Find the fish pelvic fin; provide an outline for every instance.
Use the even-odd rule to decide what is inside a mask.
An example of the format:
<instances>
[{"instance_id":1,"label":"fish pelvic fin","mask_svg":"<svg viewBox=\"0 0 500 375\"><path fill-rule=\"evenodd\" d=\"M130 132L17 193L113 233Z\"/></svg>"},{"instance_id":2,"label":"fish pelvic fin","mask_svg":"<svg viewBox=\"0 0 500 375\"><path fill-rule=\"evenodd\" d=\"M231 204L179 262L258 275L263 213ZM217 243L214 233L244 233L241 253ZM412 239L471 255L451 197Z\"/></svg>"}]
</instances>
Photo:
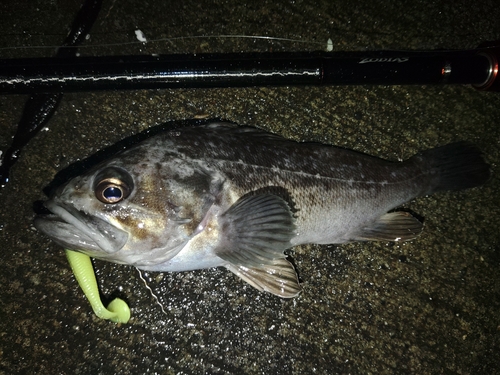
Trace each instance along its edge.
<instances>
[{"instance_id":1,"label":"fish pelvic fin","mask_svg":"<svg viewBox=\"0 0 500 375\"><path fill-rule=\"evenodd\" d=\"M248 267L258 267L266 265L274 265L276 259L285 258L284 251L291 246L290 240L295 236L295 229L294 218L287 203L280 197L270 194L261 194L259 195L246 195L241 198L223 214L219 218L220 239L215 249L216 255L224 260L233 264Z\"/></svg>"},{"instance_id":2,"label":"fish pelvic fin","mask_svg":"<svg viewBox=\"0 0 500 375\"><path fill-rule=\"evenodd\" d=\"M468 189L484 184L490 177L490 167L484 160L482 156L482 152L474 145L467 141L463 141L450 144L422 152L408 160L421 164L421 168L429 172L431 179L431 183L428 190L423 192L423 195L436 193L440 191Z\"/></svg>"},{"instance_id":3,"label":"fish pelvic fin","mask_svg":"<svg viewBox=\"0 0 500 375\"><path fill-rule=\"evenodd\" d=\"M358 230L354 235L353 240L360 241L405 241L410 240L418 236L421 232L423 228L423 224L408 212L400 211L383 214L379 219L369 225Z\"/></svg>"},{"instance_id":4,"label":"fish pelvic fin","mask_svg":"<svg viewBox=\"0 0 500 375\"><path fill-rule=\"evenodd\" d=\"M301 290L296 271L292 264L283 258L273 260L270 264L262 265L258 267L246 267L241 265L229 264L225 267L246 282L260 291L264 291L283 298L291 298L297 296Z\"/></svg>"}]
</instances>

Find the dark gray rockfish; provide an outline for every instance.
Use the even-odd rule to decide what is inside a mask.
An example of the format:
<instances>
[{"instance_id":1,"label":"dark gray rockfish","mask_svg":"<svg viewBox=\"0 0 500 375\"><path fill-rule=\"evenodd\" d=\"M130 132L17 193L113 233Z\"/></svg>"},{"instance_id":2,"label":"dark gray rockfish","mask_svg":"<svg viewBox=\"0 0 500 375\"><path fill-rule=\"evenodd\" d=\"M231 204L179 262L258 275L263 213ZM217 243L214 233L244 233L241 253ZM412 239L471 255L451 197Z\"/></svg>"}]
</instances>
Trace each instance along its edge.
<instances>
[{"instance_id":1,"label":"dark gray rockfish","mask_svg":"<svg viewBox=\"0 0 500 375\"><path fill-rule=\"evenodd\" d=\"M392 162L336 147L312 143L298 143L255 129L220 123L204 126L185 128L156 135L104 162L62 186L44 205L54 214L36 217L35 227L66 248L79 251L96 258L152 271L182 271L223 266L256 288L283 297L294 297L300 289L294 267L285 259L284 250L296 245L312 243L331 244L368 240L395 241L412 239L422 231L422 223L406 212L387 212L412 199L440 191L471 188L483 184L489 177L489 168L475 147L465 142L456 143L422 152L403 162Z\"/></svg>"}]
</instances>

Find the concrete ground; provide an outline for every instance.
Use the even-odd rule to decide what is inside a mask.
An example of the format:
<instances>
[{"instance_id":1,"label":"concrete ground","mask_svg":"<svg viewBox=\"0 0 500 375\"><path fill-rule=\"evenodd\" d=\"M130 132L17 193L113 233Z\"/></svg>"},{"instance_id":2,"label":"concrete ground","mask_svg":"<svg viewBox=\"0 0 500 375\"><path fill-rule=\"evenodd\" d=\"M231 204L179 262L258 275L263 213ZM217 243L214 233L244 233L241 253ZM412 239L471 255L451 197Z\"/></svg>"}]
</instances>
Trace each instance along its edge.
<instances>
[{"instance_id":1,"label":"concrete ground","mask_svg":"<svg viewBox=\"0 0 500 375\"><path fill-rule=\"evenodd\" d=\"M479 92L468 86L355 86L351 87L304 87L68 93L47 127L26 148L14 170L12 182L0 192L0 374L500 374L500 284L499 187L500 94ZM97 319L75 281L61 248L33 229L33 202L45 198L42 190L62 168L126 137L160 123L196 117L221 118L240 124L261 127L293 139L335 144L393 160L406 158L420 150L458 140L469 140L479 145L492 167L493 177L485 187L457 193L446 193L413 201L406 206L425 218L425 231L419 238L403 244L379 243L357 243L340 246L307 246L294 249L293 258L301 276L303 292L294 300L284 300L253 289L222 268L174 274L149 273L144 276L165 308L165 315L153 299L134 268L95 261L95 269L106 301L118 294L129 302L133 316L129 324L118 325ZM324 49L330 37L335 50L471 48L486 40L500 40L500 8L494 0L392 1L259 1L250 5L237 1L121 1L105 1L99 18L81 54L172 53L230 51L284 51ZM27 46L56 46L63 40L80 1L7 1L0 3L0 58L50 56L55 48L32 49ZM6 150L21 114L26 96L0 96L0 150ZM216 35L252 35L287 38L295 41L272 41L249 38L221 38ZM138 44L134 31L140 29L151 42Z\"/></svg>"}]
</instances>

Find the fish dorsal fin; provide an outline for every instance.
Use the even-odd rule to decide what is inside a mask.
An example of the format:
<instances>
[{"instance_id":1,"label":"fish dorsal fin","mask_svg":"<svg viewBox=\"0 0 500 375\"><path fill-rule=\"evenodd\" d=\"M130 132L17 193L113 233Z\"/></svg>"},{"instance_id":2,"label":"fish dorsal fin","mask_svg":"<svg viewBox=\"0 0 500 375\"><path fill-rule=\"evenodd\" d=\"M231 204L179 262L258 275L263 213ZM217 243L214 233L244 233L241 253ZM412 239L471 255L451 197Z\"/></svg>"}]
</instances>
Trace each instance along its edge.
<instances>
[{"instance_id":1,"label":"fish dorsal fin","mask_svg":"<svg viewBox=\"0 0 500 375\"><path fill-rule=\"evenodd\" d=\"M370 225L362 228L355 233L352 240L365 241L404 241L412 239L419 235L423 228L422 223L408 212L399 211L388 213L383 215L377 220Z\"/></svg>"},{"instance_id":2,"label":"fish dorsal fin","mask_svg":"<svg viewBox=\"0 0 500 375\"><path fill-rule=\"evenodd\" d=\"M257 267L247 267L240 265L229 264L225 266L229 270L254 287L259 290L268 292L283 298L291 298L296 296L300 291L300 287L295 269L292 264L283 258L273 260L271 264L268 264Z\"/></svg>"},{"instance_id":3,"label":"fish dorsal fin","mask_svg":"<svg viewBox=\"0 0 500 375\"><path fill-rule=\"evenodd\" d=\"M220 240L215 250L216 255L230 263L247 267L257 267L268 264L273 264L274 259L286 257L282 252L291 246L290 240L295 236L294 218L286 202L278 196L270 194L261 194L259 195L248 195L241 198L223 214L219 217Z\"/></svg>"},{"instance_id":4,"label":"fish dorsal fin","mask_svg":"<svg viewBox=\"0 0 500 375\"><path fill-rule=\"evenodd\" d=\"M211 130L215 132L223 132L227 134L243 134L248 137L253 137L257 138L261 140L264 139L272 141L283 141L286 139L281 136L258 128L236 125L231 123L223 122L216 122L205 125L206 128Z\"/></svg>"}]
</instances>

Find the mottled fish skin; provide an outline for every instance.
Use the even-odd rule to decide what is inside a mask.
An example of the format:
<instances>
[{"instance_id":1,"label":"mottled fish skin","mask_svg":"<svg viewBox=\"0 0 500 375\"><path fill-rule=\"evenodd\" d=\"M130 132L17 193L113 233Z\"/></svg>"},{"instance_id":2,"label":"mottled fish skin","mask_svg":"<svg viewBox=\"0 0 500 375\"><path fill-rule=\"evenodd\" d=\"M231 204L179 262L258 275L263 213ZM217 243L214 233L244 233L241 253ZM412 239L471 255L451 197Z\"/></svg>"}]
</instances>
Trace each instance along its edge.
<instances>
[{"instance_id":1,"label":"mottled fish skin","mask_svg":"<svg viewBox=\"0 0 500 375\"><path fill-rule=\"evenodd\" d=\"M283 297L293 297L300 289L294 268L284 257L283 251L292 246L309 243L327 244L363 240L409 240L421 232L422 224L409 214L402 212L386 213L413 198L444 190L465 189L483 184L489 177L489 168L476 148L465 142L457 143L421 153L403 162L391 162L349 150L315 143L298 143L256 129L217 123L204 126L185 128L157 135L96 166L92 170L62 186L46 204L55 216L39 217L34 221L37 228L62 245L108 261L133 265L141 269L157 271L179 271L224 266L255 287ZM110 182L121 182L130 194L110 203L102 202L95 196Z\"/></svg>"}]
</instances>

